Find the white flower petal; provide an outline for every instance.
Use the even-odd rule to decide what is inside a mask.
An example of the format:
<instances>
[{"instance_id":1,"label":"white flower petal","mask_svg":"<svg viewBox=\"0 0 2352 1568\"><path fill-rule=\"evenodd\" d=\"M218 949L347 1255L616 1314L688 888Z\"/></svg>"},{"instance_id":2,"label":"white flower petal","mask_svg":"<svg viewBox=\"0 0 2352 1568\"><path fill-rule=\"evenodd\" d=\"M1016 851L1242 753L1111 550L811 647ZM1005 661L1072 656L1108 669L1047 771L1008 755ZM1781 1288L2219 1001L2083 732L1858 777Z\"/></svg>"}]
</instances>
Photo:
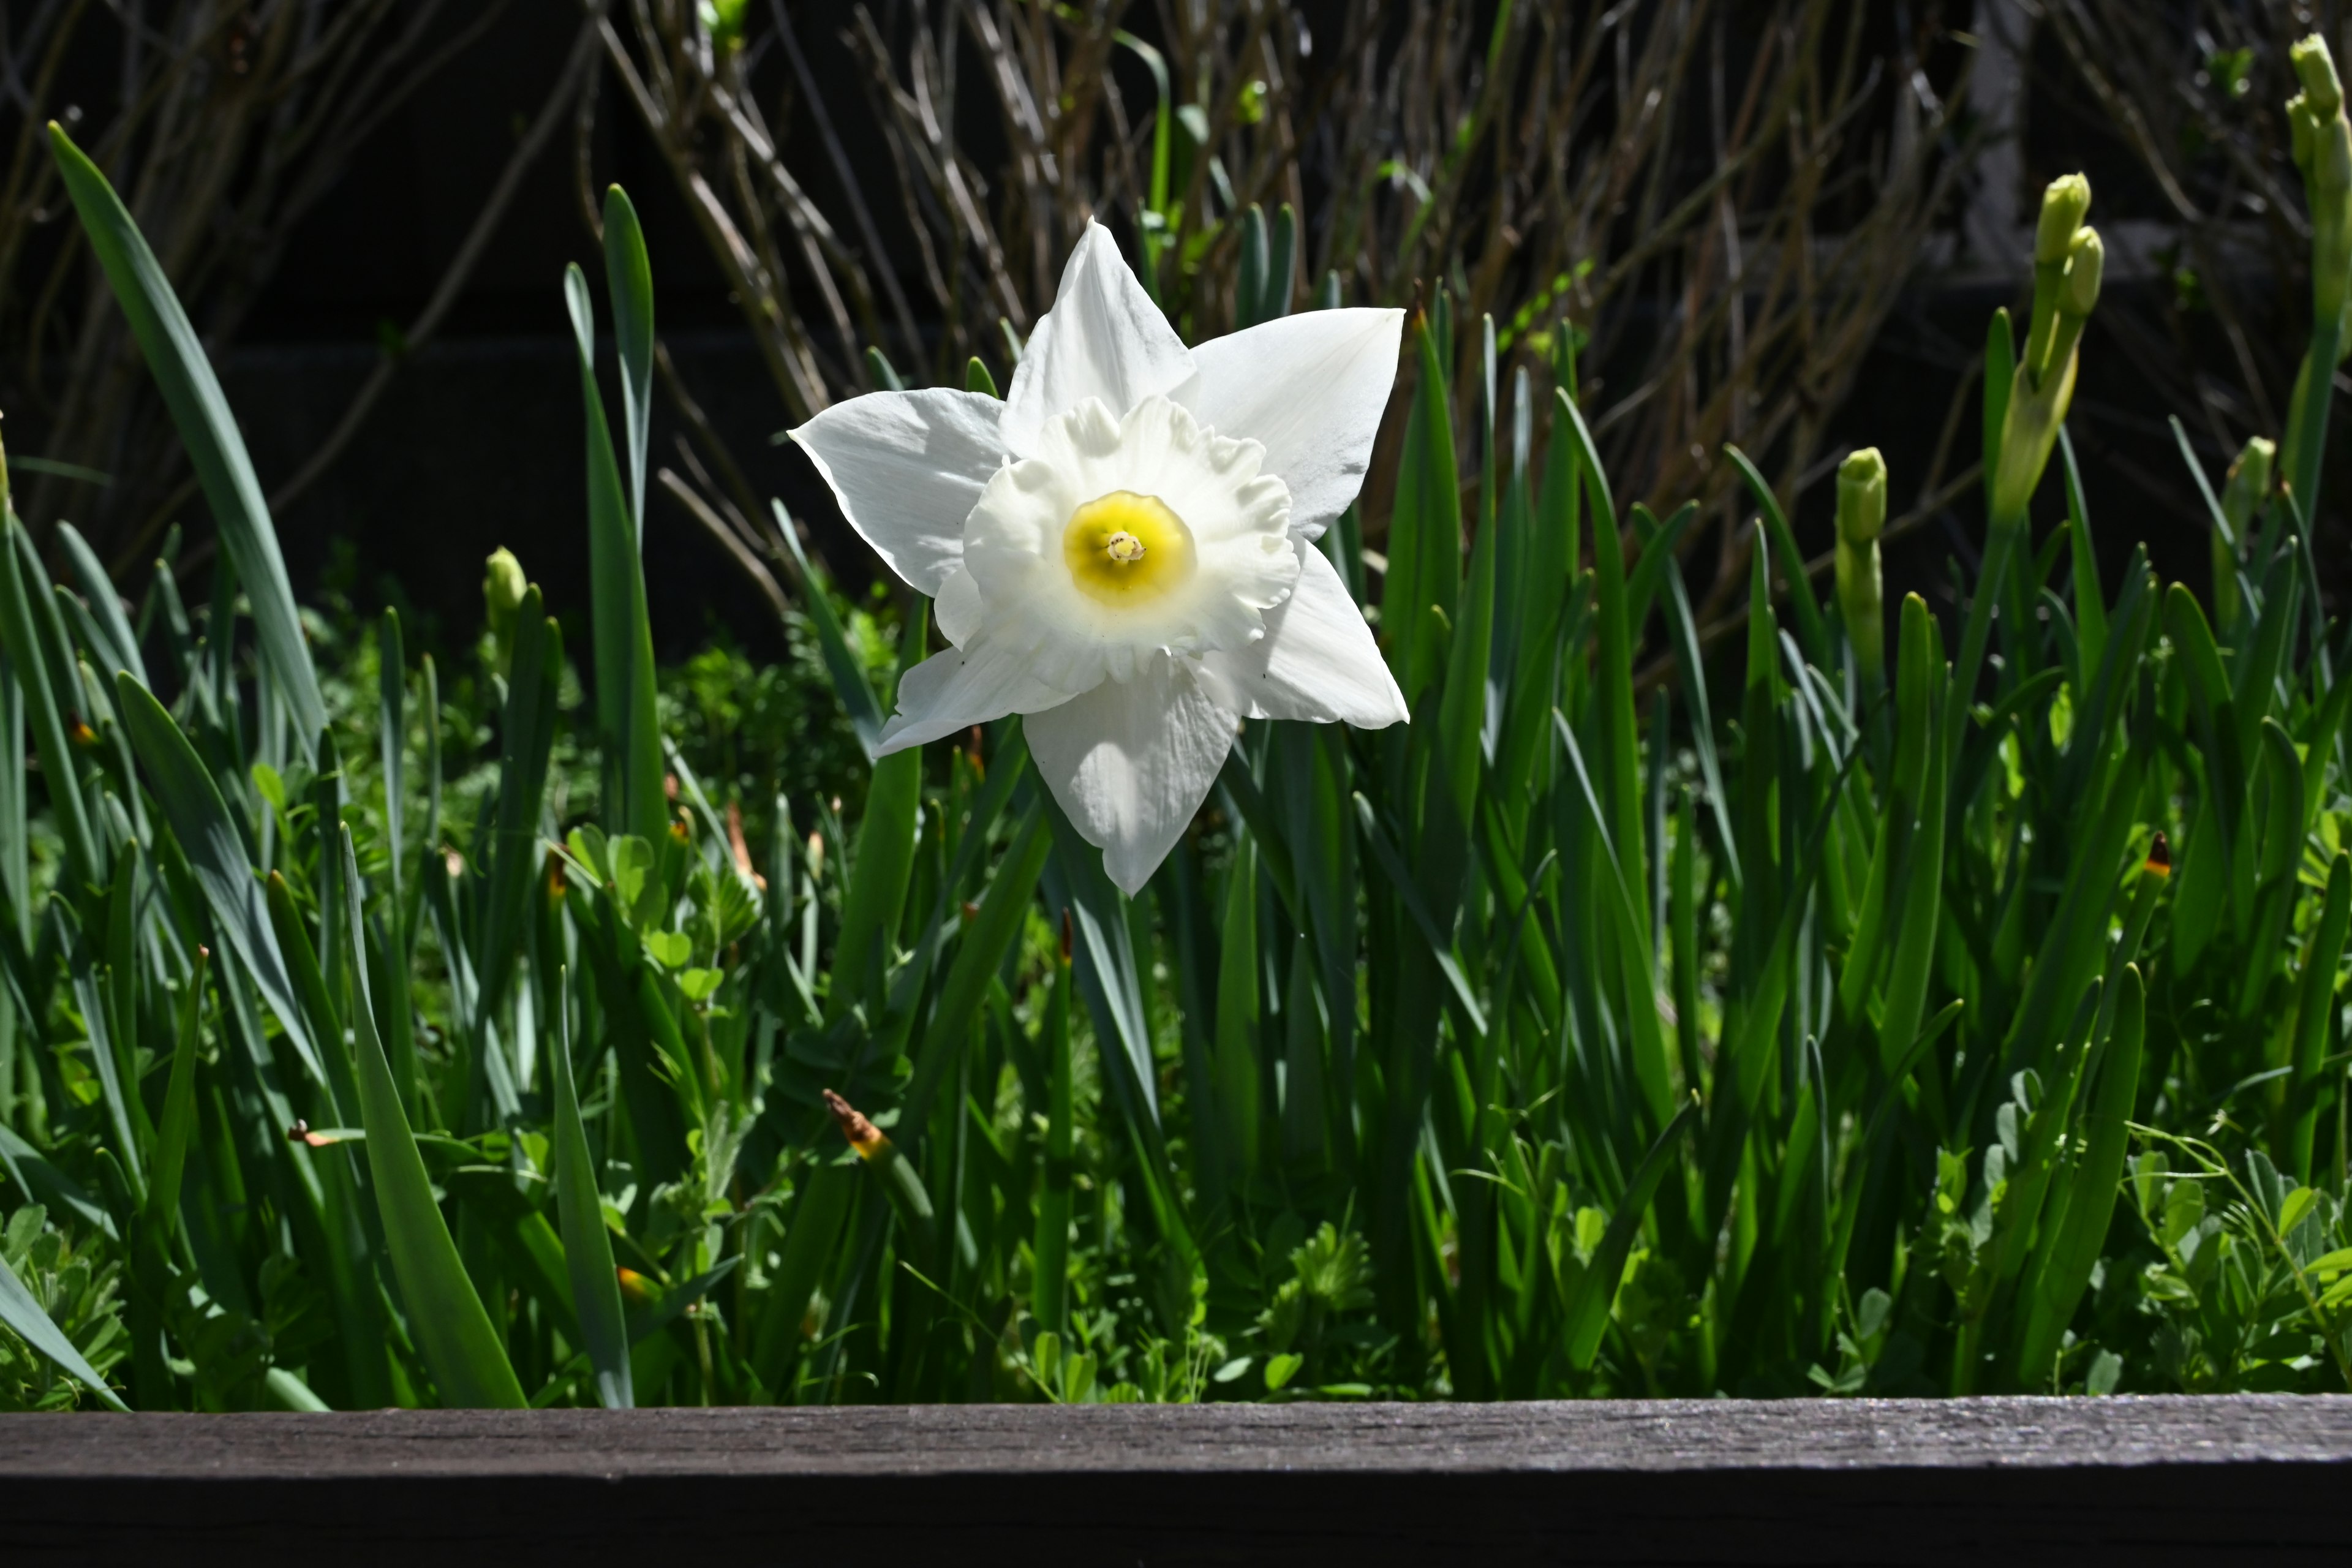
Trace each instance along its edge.
<instances>
[{"instance_id":1,"label":"white flower petal","mask_svg":"<svg viewBox=\"0 0 2352 1568\"><path fill-rule=\"evenodd\" d=\"M1034 327L1008 389L1001 426L1007 449L1019 457L1031 455L1047 422L1091 397L1101 399L1116 419L1154 393L1181 399L1195 374L1191 353L1129 270L1108 230L1091 220L1066 266L1053 307Z\"/></svg>"},{"instance_id":2,"label":"white flower petal","mask_svg":"<svg viewBox=\"0 0 2352 1568\"><path fill-rule=\"evenodd\" d=\"M934 596L961 561L962 524L990 478L1003 462L1005 449L997 426L1003 405L984 395L943 389L873 393L838 403L787 434L810 455L854 528L898 575L919 592Z\"/></svg>"},{"instance_id":3,"label":"white flower petal","mask_svg":"<svg viewBox=\"0 0 2352 1568\"><path fill-rule=\"evenodd\" d=\"M882 731L877 752L887 754L927 742L1014 712L1032 713L1067 701L1069 694L1049 688L1030 674L1027 659L986 641L973 647L950 649L923 661L900 679L897 711Z\"/></svg>"},{"instance_id":4,"label":"white flower petal","mask_svg":"<svg viewBox=\"0 0 2352 1568\"><path fill-rule=\"evenodd\" d=\"M1292 531L1313 540L1358 496L1370 463L1373 442L1396 378L1403 313L1388 308L1317 310L1278 319L1203 343L1191 352L1201 379L1189 402L1197 418L1220 435L1255 439L1266 447L1264 471L1283 479L1292 491Z\"/></svg>"},{"instance_id":5,"label":"white flower petal","mask_svg":"<svg viewBox=\"0 0 2352 1568\"><path fill-rule=\"evenodd\" d=\"M1205 655L1202 660L1202 683L1217 700L1243 717L1345 722L1370 730L1408 719L1410 712L1368 626L1335 568L1315 545L1299 543L1301 569L1295 592L1286 603L1266 614L1266 637L1247 647Z\"/></svg>"},{"instance_id":6,"label":"white flower petal","mask_svg":"<svg viewBox=\"0 0 2352 1568\"><path fill-rule=\"evenodd\" d=\"M1083 837L1105 851L1105 867L1114 882L1131 896L1142 887L1191 822L1211 788L1234 742L1236 721L1204 693L1183 661L1165 656L1150 661L1130 682L1108 682L1024 722L1032 760Z\"/></svg>"},{"instance_id":7,"label":"white flower petal","mask_svg":"<svg viewBox=\"0 0 2352 1568\"><path fill-rule=\"evenodd\" d=\"M950 572L938 594L933 605L933 619L942 637L961 649L982 628L986 605L975 578L967 567L960 566Z\"/></svg>"}]
</instances>

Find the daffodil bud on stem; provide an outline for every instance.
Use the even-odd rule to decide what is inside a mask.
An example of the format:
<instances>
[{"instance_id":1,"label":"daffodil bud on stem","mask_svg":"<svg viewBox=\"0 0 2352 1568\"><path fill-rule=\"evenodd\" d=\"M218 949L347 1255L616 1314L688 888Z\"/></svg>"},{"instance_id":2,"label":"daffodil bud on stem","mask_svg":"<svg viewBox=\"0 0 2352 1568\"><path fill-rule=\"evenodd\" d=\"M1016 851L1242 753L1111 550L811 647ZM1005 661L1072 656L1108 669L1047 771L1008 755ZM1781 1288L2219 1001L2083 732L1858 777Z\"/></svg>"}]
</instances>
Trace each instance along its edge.
<instances>
[{"instance_id":1,"label":"daffodil bud on stem","mask_svg":"<svg viewBox=\"0 0 2352 1568\"><path fill-rule=\"evenodd\" d=\"M2218 528L2210 535L2216 630L2226 633L2236 622L2241 605L2238 574L2250 529L2272 490L2276 454L2274 442L2258 436L2249 440L2230 468L2221 500L2221 513L2230 529L2227 536Z\"/></svg>"},{"instance_id":2,"label":"daffodil bud on stem","mask_svg":"<svg viewBox=\"0 0 2352 1568\"><path fill-rule=\"evenodd\" d=\"M2352 121L2347 121L2340 79L2323 37L2315 33L2293 46L2289 55L2304 91L2287 104L2295 162L2302 174L2313 233L2313 321L2310 343L2298 372L2285 424L2281 467L2284 486L2308 519L2315 510L2321 460L2320 446L2332 397L2332 371L2352 345Z\"/></svg>"},{"instance_id":3,"label":"daffodil bud on stem","mask_svg":"<svg viewBox=\"0 0 2352 1568\"><path fill-rule=\"evenodd\" d=\"M1838 470L1835 572L1842 616L1864 690L1874 694L1884 684L1884 620L1879 537L1885 521L1887 470L1882 456L1875 447L1857 450L1843 460Z\"/></svg>"},{"instance_id":4,"label":"daffodil bud on stem","mask_svg":"<svg viewBox=\"0 0 2352 1568\"><path fill-rule=\"evenodd\" d=\"M2055 329L2060 289L2065 278L2074 239L2081 229L2090 204L2091 193L2087 178L2079 173L2058 177L2046 188L2037 225L2034 258L2035 273L2034 297L2024 363L2031 376L2038 380L2049 362L2052 336Z\"/></svg>"},{"instance_id":5,"label":"daffodil bud on stem","mask_svg":"<svg viewBox=\"0 0 2352 1568\"><path fill-rule=\"evenodd\" d=\"M2053 181L2045 195L2036 242L2035 295L2025 354L2012 386L2004 416L1998 467L1991 482L1991 524L1996 529L2022 526L2027 504L2039 482L2070 405L2075 379L2077 351L2085 323L2097 302L2104 278L2104 246L2096 231L2082 225L2091 196L2085 177L2074 174Z\"/></svg>"},{"instance_id":6,"label":"daffodil bud on stem","mask_svg":"<svg viewBox=\"0 0 2352 1568\"><path fill-rule=\"evenodd\" d=\"M2340 82L2325 40L2315 33L2293 46L2290 56L2305 91L2288 106L2296 159L2303 174L2314 228L2314 319L2341 320L2352 275L2352 122L2347 122Z\"/></svg>"},{"instance_id":7,"label":"daffodil bud on stem","mask_svg":"<svg viewBox=\"0 0 2352 1568\"><path fill-rule=\"evenodd\" d=\"M488 558L483 585L487 626L493 644L493 667L501 676L507 673L510 663L518 611L529 587L517 556L502 546Z\"/></svg>"}]
</instances>

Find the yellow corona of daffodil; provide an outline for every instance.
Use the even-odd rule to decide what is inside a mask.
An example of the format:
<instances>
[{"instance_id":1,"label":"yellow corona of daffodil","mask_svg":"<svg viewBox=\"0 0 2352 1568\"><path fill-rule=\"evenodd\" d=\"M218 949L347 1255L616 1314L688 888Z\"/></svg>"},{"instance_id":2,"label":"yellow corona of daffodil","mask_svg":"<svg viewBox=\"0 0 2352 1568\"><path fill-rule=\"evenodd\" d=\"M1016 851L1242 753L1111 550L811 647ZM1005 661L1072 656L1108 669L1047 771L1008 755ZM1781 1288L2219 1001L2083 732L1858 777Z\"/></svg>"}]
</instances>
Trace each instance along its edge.
<instances>
[{"instance_id":1,"label":"yellow corona of daffodil","mask_svg":"<svg viewBox=\"0 0 2352 1568\"><path fill-rule=\"evenodd\" d=\"M1383 726L1408 713L1356 604L1314 542L1358 493L1395 373L1403 317L1397 310L1333 310L1286 317L1188 350L1131 274L1108 231L1091 222L1066 265L1053 309L1038 321L1003 400L968 391L879 392L838 404L790 433L814 461L853 526L909 585L935 598L937 625L952 647L908 672L882 749L903 750L1011 713L1024 714L1028 747L1045 783L1122 889L1139 890L1185 828L1212 786L1244 717Z\"/></svg>"}]
</instances>

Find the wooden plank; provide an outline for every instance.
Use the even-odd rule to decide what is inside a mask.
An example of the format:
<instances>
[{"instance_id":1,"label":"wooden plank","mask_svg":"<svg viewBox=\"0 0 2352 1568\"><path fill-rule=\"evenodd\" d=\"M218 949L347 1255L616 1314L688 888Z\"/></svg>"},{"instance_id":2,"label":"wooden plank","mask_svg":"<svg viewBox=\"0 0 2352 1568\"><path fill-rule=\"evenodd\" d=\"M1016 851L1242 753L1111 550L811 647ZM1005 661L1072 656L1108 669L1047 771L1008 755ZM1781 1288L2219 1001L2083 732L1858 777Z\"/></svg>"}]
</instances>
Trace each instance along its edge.
<instances>
[{"instance_id":1,"label":"wooden plank","mask_svg":"<svg viewBox=\"0 0 2352 1568\"><path fill-rule=\"evenodd\" d=\"M752 1562L923 1552L971 1562L1268 1562L1343 1552L1355 1563L1465 1562L1647 1563L2098 1561L2111 1553L2137 1563L2343 1561L2352 1534L2352 1396L2206 1399L1563 1403L1487 1405L955 1406L761 1410L0 1417L0 1549L10 1562L189 1555L195 1548L332 1551L341 1562L406 1561L432 1546L509 1546L597 1562L690 1545Z\"/></svg>"}]
</instances>

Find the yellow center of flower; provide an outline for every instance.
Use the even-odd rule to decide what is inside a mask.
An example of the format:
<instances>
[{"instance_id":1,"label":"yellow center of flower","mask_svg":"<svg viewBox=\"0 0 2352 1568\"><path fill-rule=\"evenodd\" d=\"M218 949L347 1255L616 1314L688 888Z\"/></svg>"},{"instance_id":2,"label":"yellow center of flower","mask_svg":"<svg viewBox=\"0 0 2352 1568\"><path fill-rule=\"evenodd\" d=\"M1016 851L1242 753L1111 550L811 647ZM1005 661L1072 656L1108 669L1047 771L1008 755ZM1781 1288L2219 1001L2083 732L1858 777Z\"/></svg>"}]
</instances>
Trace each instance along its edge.
<instances>
[{"instance_id":1,"label":"yellow center of flower","mask_svg":"<svg viewBox=\"0 0 2352 1568\"><path fill-rule=\"evenodd\" d=\"M1156 599L1191 578L1197 565L1193 536L1182 520L1159 498L1119 489L1078 506L1066 523L1063 543L1065 559L1078 589L1106 605L1135 605Z\"/></svg>"}]
</instances>

